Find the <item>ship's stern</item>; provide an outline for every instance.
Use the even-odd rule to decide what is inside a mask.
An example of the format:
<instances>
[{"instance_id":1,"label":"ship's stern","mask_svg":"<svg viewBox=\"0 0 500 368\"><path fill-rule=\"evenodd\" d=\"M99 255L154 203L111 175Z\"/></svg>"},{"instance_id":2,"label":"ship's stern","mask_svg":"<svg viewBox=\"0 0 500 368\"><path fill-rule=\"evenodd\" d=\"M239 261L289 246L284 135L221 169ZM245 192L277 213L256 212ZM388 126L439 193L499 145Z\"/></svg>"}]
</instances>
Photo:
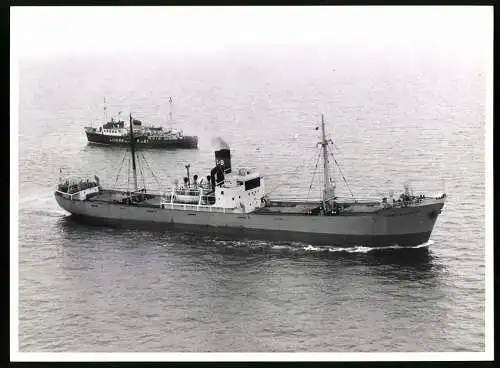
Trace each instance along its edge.
<instances>
[{"instance_id":1,"label":"ship's stern","mask_svg":"<svg viewBox=\"0 0 500 368\"><path fill-rule=\"evenodd\" d=\"M54 194L55 199L59 206L66 211L70 213L72 213L71 199L67 198L67 195L58 191L55 191Z\"/></svg>"}]
</instances>

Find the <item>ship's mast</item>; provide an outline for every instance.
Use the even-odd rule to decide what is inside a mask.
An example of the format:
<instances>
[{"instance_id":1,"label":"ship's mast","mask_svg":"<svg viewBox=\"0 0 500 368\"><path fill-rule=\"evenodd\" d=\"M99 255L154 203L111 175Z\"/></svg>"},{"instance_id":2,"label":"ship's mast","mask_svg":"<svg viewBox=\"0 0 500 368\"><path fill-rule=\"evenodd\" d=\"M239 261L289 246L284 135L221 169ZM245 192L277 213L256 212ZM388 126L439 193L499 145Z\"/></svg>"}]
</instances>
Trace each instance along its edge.
<instances>
[{"instance_id":1,"label":"ship's mast","mask_svg":"<svg viewBox=\"0 0 500 368\"><path fill-rule=\"evenodd\" d=\"M104 120L103 124L107 123L107 112L106 99L104 96Z\"/></svg>"},{"instance_id":2,"label":"ship's mast","mask_svg":"<svg viewBox=\"0 0 500 368\"><path fill-rule=\"evenodd\" d=\"M138 190L137 179L136 167L135 154L135 142L133 132L132 116L130 113L130 140L131 144L132 162L133 175L134 181L134 186L136 192Z\"/></svg>"},{"instance_id":3,"label":"ship's mast","mask_svg":"<svg viewBox=\"0 0 500 368\"><path fill-rule=\"evenodd\" d=\"M330 181L329 177L328 162L328 154L327 149L328 143L326 140L325 130L324 117L322 113L322 141L321 143L323 151L324 176L324 187L325 193L327 188Z\"/></svg>"},{"instance_id":4,"label":"ship's mast","mask_svg":"<svg viewBox=\"0 0 500 368\"><path fill-rule=\"evenodd\" d=\"M169 119L171 123L172 120L172 107L173 101L171 95L169 98L170 111L169 109Z\"/></svg>"},{"instance_id":5,"label":"ship's mast","mask_svg":"<svg viewBox=\"0 0 500 368\"><path fill-rule=\"evenodd\" d=\"M329 181L331 181L330 176L328 161L328 141L326 138L325 129L324 116L322 113L322 140L320 143L322 147L323 153L323 160L324 182L323 199L324 205L326 200L331 199L334 195L334 188Z\"/></svg>"}]
</instances>

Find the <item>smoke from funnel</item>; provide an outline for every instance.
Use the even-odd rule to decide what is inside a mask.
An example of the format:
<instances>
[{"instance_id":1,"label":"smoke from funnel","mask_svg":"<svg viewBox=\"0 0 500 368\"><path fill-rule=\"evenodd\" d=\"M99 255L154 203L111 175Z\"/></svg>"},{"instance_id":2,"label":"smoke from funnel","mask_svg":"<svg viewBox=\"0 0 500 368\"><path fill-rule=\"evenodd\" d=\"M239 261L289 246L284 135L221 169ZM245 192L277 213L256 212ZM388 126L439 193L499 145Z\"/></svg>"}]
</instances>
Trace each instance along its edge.
<instances>
[{"instance_id":1,"label":"smoke from funnel","mask_svg":"<svg viewBox=\"0 0 500 368\"><path fill-rule=\"evenodd\" d=\"M212 139L212 143L217 150L224 149L228 149L230 148L227 142L226 142L220 137L216 137Z\"/></svg>"}]
</instances>

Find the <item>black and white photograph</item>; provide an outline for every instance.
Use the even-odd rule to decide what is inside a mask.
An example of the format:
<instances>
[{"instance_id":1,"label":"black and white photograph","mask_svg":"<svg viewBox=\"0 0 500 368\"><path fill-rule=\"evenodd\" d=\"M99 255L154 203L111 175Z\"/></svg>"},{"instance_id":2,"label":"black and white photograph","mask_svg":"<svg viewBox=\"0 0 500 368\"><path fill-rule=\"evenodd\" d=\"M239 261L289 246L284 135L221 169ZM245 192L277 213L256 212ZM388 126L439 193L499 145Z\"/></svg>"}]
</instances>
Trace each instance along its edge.
<instances>
[{"instance_id":1,"label":"black and white photograph","mask_svg":"<svg viewBox=\"0 0 500 368\"><path fill-rule=\"evenodd\" d=\"M11 170L10 319L11 360L118 361L283 361L493 360L493 289L492 186L493 6L31 6L10 8L11 57Z\"/></svg>"}]
</instances>

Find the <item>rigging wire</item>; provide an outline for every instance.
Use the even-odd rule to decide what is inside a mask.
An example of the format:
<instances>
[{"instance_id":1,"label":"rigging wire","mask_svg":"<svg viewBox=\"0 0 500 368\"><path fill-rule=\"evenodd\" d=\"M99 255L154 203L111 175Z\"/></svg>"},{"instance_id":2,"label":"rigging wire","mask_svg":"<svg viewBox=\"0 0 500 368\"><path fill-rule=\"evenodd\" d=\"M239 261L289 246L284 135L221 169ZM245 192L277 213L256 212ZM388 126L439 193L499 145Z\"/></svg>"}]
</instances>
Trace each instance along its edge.
<instances>
[{"instance_id":1,"label":"rigging wire","mask_svg":"<svg viewBox=\"0 0 500 368\"><path fill-rule=\"evenodd\" d=\"M147 166L148 168L151 172L152 176L155 180L159 186L160 188L161 186L161 184L157 176L155 175L153 170L148 162L145 157L143 153L141 151L141 153L143 160Z\"/></svg>"},{"instance_id":2,"label":"rigging wire","mask_svg":"<svg viewBox=\"0 0 500 368\"><path fill-rule=\"evenodd\" d=\"M131 161L129 157L128 161L127 180L127 191L129 194L130 196L130 161Z\"/></svg>"},{"instance_id":3,"label":"rigging wire","mask_svg":"<svg viewBox=\"0 0 500 368\"><path fill-rule=\"evenodd\" d=\"M123 166L123 164L128 153L126 151L123 155L121 163L118 171L116 177L114 185L116 186L119 176L120 173Z\"/></svg>"},{"instance_id":4,"label":"rigging wire","mask_svg":"<svg viewBox=\"0 0 500 368\"><path fill-rule=\"evenodd\" d=\"M137 154L136 153L137 157L137 160L141 176L142 176L143 182L143 189L147 188L146 187L145 182L145 177L144 173L142 169L142 165L140 163L140 159L139 161L140 156Z\"/></svg>"},{"instance_id":5,"label":"rigging wire","mask_svg":"<svg viewBox=\"0 0 500 368\"><path fill-rule=\"evenodd\" d=\"M313 153L312 157L306 156L306 158L292 171L295 172L298 170L298 169L306 164L306 162L311 161L312 158L313 160L317 152L313 152ZM268 191L266 194L267 195L274 192L279 186L279 184L276 184L273 188L273 189ZM289 171L288 171L286 172L282 173L285 174L289 173Z\"/></svg>"},{"instance_id":6,"label":"rigging wire","mask_svg":"<svg viewBox=\"0 0 500 368\"><path fill-rule=\"evenodd\" d=\"M155 177L154 172L148 161L145 157L143 153L141 152L140 152L142 156L143 157L146 164L151 172L152 176ZM149 159L154 167L159 167L155 162L153 159L152 155L149 155Z\"/></svg>"},{"instance_id":7,"label":"rigging wire","mask_svg":"<svg viewBox=\"0 0 500 368\"><path fill-rule=\"evenodd\" d=\"M309 198L309 197L312 187L317 170L318 165L321 154L321 150L318 150L318 158L317 158L314 171L310 186L309 187L308 193L307 195L306 202Z\"/></svg>"},{"instance_id":8,"label":"rigging wire","mask_svg":"<svg viewBox=\"0 0 500 368\"><path fill-rule=\"evenodd\" d=\"M138 153L136 153L136 160L137 166L135 166L139 168L139 174L142 179L143 183L143 188L145 188L145 176L143 172L141 162L140 157Z\"/></svg>"},{"instance_id":9,"label":"rigging wire","mask_svg":"<svg viewBox=\"0 0 500 368\"><path fill-rule=\"evenodd\" d=\"M331 151L330 154L332 157L339 170L340 173L346 185L346 186L350 193L353 198L354 198L353 192L352 192L348 183L340 167L340 166L335 158L335 157Z\"/></svg>"}]
</instances>

